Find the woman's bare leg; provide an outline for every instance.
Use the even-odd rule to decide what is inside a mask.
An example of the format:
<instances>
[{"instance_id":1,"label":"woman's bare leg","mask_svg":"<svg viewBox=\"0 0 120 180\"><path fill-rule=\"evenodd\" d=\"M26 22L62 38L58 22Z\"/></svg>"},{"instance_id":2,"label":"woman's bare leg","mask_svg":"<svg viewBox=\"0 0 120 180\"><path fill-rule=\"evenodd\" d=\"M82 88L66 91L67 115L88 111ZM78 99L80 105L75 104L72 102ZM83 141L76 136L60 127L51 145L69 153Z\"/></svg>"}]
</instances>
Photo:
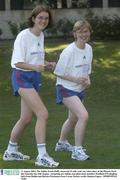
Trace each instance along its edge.
<instances>
[{"instance_id":1,"label":"woman's bare leg","mask_svg":"<svg viewBox=\"0 0 120 180\"><path fill-rule=\"evenodd\" d=\"M62 127L59 141L66 141L71 131L74 127L76 123L77 120L75 115L70 111L69 110L68 114L69 112L67 120L65 121Z\"/></svg>"},{"instance_id":2,"label":"woman's bare leg","mask_svg":"<svg viewBox=\"0 0 120 180\"><path fill-rule=\"evenodd\" d=\"M63 102L65 105L69 110L70 111L76 116L77 120L75 127L75 132L74 130L75 138L75 146L81 146L83 142L85 131L86 126L88 118L88 113L86 109L80 99L76 96L71 96L73 97L65 98L64 98Z\"/></svg>"},{"instance_id":3,"label":"woman's bare leg","mask_svg":"<svg viewBox=\"0 0 120 180\"><path fill-rule=\"evenodd\" d=\"M37 119L37 120L35 128L35 132L36 140L37 144L40 144L45 143L46 131L46 125L48 117L48 112L38 93L37 93L35 89L26 89L20 88L19 93L29 107L34 113L36 115Z\"/></svg>"},{"instance_id":4,"label":"woman's bare leg","mask_svg":"<svg viewBox=\"0 0 120 180\"><path fill-rule=\"evenodd\" d=\"M20 118L15 125L12 130L10 138L10 141L14 143L15 141L15 143L18 142L21 136L22 135L25 128L31 121L32 119L32 112L31 110L24 100L21 98L21 111Z\"/></svg>"}]
</instances>

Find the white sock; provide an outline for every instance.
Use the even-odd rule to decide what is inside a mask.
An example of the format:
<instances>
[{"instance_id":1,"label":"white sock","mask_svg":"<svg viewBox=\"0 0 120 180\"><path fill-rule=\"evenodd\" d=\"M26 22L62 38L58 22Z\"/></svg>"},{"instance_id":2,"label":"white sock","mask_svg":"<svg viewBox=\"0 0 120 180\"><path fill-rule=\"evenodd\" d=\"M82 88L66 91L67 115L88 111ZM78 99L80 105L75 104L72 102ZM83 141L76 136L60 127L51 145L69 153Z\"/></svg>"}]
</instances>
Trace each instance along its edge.
<instances>
[{"instance_id":1,"label":"white sock","mask_svg":"<svg viewBox=\"0 0 120 180\"><path fill-rule=\"evenodd\" d=\"M16 152L17 150L18 145L17 147L18 143L16 143L9 141L8 148L7 146L7 151L12 152Z\"/></svg>"},{"instance_id":2,"label":"white sock","mask_svg":"<svg viewBox=\"0 0 120 180\"><path fill-rule=\"evenodd\" d=\"M38 152L40 159L45 153L46 155L46 144L37 144Z\"/></svg>"}]
</instances>

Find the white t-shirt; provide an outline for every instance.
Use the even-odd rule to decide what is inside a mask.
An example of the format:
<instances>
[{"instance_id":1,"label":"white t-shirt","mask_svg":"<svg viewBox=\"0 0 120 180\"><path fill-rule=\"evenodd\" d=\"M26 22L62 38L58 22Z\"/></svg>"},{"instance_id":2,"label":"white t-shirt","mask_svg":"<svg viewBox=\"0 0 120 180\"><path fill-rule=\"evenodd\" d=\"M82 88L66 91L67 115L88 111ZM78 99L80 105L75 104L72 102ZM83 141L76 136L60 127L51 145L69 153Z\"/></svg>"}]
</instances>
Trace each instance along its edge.
<instances>
[{"instance_id":1,"label":"white t-shirt","mask_svg":"<svg viewBox=\"0 0 120 180\"><path fill-rule=\"evenodd\" d=\"M60 55L60 57L56 66L54 73L57 75L57 81L56 84L63 85L64 87L77 92L80 92L85 89L84 88L82 85L75 83L71 81L65 80L59 77L58 76L62 76L69 75L77 77L83 77L91 73L91 66L93 54L92 51L92 47L87 43L85 44L85 48L83 49L78 48L75 44L75 42L74 42L69 45L68 46L68 47L64 49Z\"/></svg>"},{"instance_id":2,"label":"white t-shirt","mask_svg":"<svg viewBox=\"0 0 120 180\"><path fill-rule=\"evenodd\" d=\"M34 35L29 29L24 29L26 30L21 31L16 38L15 42L14 43L14 47L12 55L11 64L12 68L20 69L15 66L16 63L21 62L27 63L30 64L44 64L44 35L42 31L39 36ZM22 70L27 71L29 70L26 70L22 69Z\"/></svg>"}]
</instances>

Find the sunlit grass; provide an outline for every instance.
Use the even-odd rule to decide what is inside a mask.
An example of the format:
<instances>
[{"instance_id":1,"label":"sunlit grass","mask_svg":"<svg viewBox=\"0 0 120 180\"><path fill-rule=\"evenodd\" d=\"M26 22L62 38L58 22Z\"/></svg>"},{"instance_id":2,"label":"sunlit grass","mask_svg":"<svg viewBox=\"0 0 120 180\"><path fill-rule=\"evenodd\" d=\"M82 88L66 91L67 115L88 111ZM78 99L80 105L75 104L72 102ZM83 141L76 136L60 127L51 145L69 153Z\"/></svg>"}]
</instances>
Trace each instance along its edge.
<instances>
[{"instance_id":1,"label":"sunlit grass","mask_svg":"<svg viewBox=\"0 0 120 180\"><path fill-rule=\"evenodd\" d=\"M56 51L60 51L66 47L68 45L66 44L62 45L58 45L55 47L50 48L52 47L46 47L45 50L47 53L51 53Z\"/></svg>"},{"instance_id":2,"label":"sunlit grass","mask_svg":"<svg viewBox=\"0 0 120 180\"><path fill-rule=\"evenodd\" d=\"M44 72L43 75L46 80L55 80L55 75L52 73L48 72Z\"/></svg>"},{"instance_id":3,"label":"sunlit grass","mask_svg":"<svg viewBox=\"0 0 120 180\"><path fill-rule=\"evenodd\" d=\"M119 52L115 52L117 53L112 56L114 57L118 58L116 57L120 56L120 50L117 51Z\"/></svg>"},{"instance_id":4,"label":"sunlit grass","mask_svg":"<svg viewBox=\"0 0 120 180\"><path fill-rule=\"evenodd\" d=\"M108 60L108 58L104 59L105 58L100 58L98 59L94 59L94 64L101 66L104 68L108 69L113 68L114 68L115 65L118 65L118 63L115 59L114 61L113 58L109 58Z\"/></svg>"}]
</instances>

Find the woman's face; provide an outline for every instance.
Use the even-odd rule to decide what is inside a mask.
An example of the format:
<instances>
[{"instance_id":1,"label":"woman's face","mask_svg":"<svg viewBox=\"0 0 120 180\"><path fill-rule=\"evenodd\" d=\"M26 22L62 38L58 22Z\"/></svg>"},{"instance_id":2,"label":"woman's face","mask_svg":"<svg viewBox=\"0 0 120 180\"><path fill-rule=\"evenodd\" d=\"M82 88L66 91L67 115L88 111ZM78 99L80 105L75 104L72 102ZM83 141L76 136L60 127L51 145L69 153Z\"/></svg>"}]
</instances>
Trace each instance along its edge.
<instances>
[{"instance_id":1,"label":"woman's face","mask_svg":"<svg viewBox=\"0 0 120 180\"><path fill-rule=\"evenodd\" d=\"M91 35L89 28L88 27L85 27L81 28L81 29L76 31L74 35L76 39L76 40L81 41L84 43L88 42L90 38L90 33Z\"/></svg>"},{"instance_id":2,"label":"woman's face","mask_svg":"<svg viewBox=\"0 0 120 180\"><path fill-rule=\"evenodd\" d=\"M49 14L47 12L43 11L44 12L40 12L35 18L33 16L33 19L32 19L34 23L34 27L38 29L39 30L43 30L48 26L49 20Z\"/></svg>"}]
</instances>

